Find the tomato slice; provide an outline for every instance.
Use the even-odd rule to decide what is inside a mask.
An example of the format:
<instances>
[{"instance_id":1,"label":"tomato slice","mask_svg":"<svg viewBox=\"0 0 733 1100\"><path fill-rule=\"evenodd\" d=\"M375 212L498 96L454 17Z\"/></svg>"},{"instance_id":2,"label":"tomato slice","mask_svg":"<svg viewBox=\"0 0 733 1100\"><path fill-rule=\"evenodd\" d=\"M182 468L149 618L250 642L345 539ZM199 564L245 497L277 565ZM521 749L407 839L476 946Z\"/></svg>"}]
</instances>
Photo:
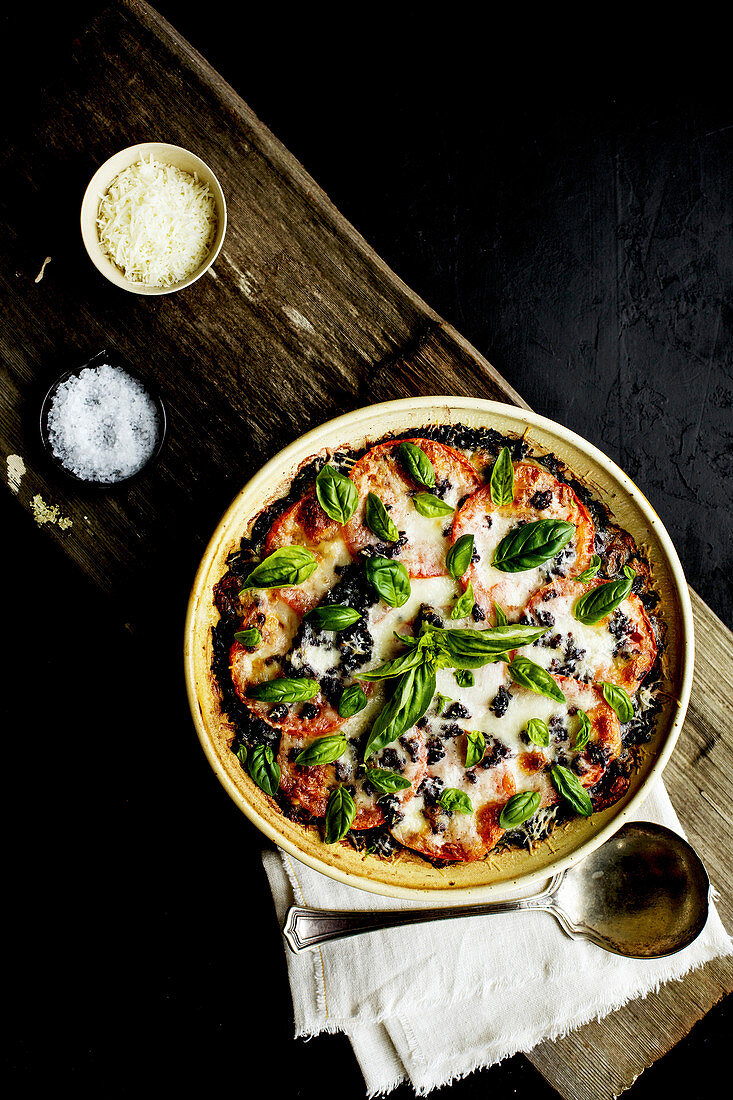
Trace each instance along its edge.
<instances>
[{"instance_id":1,"label":"tomato slice","mask_svg":"<svg viewBox=\"0 0 733 1100\"><path fill-rule=\"evenodd\" d=\"M451 514L433 518L422 516L416 509L412 495L416 492L431 492L453 508L457 508L466 496L475 492L482 483L480 476L465 456L452 448L428 439L416 438L408 441L420 447L432 463L436 476L436 488L429 489L417 484L405 470L397 454L401 439L374 446L355 465L350 475L359 492L359 504L354 515L344 529L344 536L353 554L367 546L382 546L386 552L397 544L383 543L366 525L365 512L367 495L371 492L380 498L401 535L407 538L406 544L398 545L393 555L405 565L410 576L418 579L446 574L445 556L450 544Z\"/></svg>"},{"instance_id":2,"label":"tomato slice","mask_svg":"<svg viewBox=\"0 0 733 1100\"><path fill-rule=\"evenodd\" d=\"M514 499L511 504L497 507L493 504L489 485L478 489L463 505L456 514L453 525L453 540L470 533L474 535L474 560L462 578L465 587L472 582L476 602L493 623L495 614L494 606L497 602L511 621L518 619L527 601L554 575L577 574L588 566L593 552L595 532L592 520L587 510L570 487L554 478L545 468L533 462L523 461L514 466ZM506 573L495 569L491 563L498 543L520 523L536 521L542 519L561 519L575 524L576 531L569 544L561 553L562 561L558 563L552 560L536 568L516 573Z\"/></svg>"},{"instance_id":3,"label":"tomato slice","mask_svg":"<svg viewBox=\"0 0 733 1100\"><path fill-rule=\"evenodd\" d=\"M570 707L579 707L585 711L590 722L591 732L588 747L579 753L575 769L582 785L590 789L599 781L609 764L621 751L622 745L620 723L614 711L603 697L602 690L596 685L588 684L560 675L554 675ZM548 805L557 801L559 797L553 785L542 805Z\"/></svg>"},{"instance_id":4,"label":"tomato slice","mask_svg":"<svg viewBox=\"0 0 733 1100\"><path fill-rule=\"evenodd\" d=\"M640 599L631 593L612 614L592 625L581 624L573 616L574 605L582 595L606 582L596 579L584 584L572 579L555 578L531 597L525 611L528 621L547 626L547 633L538 642L519 651L553 673L561 672L574 678L609 682L624 688L630 695L636 691L654 664L658 651L653 628Z\"/></svg>"},{"instance_id":5,"label":"tomato slice","mask_svg":"<svg viewBox=\"0 0 733 1100\"><path fill-rule=\"evenodd\" d=\"M385 817L383 808L379 801L382 796L367 782L359 766L361 760L358 743L349 739L344 755L335 763L305 767L298 766L295 761L299 753L315 739L307 732L289 730L283 733L278 756L281 772L280 790L285 794L293 806L317 818L325 816L330 795L337 786L345 783L352 789L356 807L356 815L352 824L353 829L369 829L383 824ZM393 795L393 810L403 812L406 805L413 797L425 773L426 763L425 742L419 731L413 730L369 761L370 765L396 772L410 782L410 786Z\"/></svg>"},{"instance_id":6,"label":"tomato slice","mask_svg":"<svg viewBox=\"0 0 733 1100\"><path fill-rule=\"evenodd\" d=\"M498 823L501 808L517 789L513 775L507 764L476 772L476 782L464 788L473 805L473 814L455 812L448 816L435 798L440 788L434 786L435 777L445 781L443 787L455 786L448 780L463 769L461 738L456 738L449 746L439 768L433 766L417 795L418 802L404 820L392 827L391 832L402 845L432 859L451 861L472 862L484 858L504 833ZM416 812L418 804L421 812Z\"/></svg>"},{"instance_id":7,"label":"tomato slice","mask_svg":"<svg viewBox=\"0 0 733 1100\"><path fill-rule=\"evenodd\" d=\"M230 668L233 684L238 696L254 714L275 728L310 731L314 735L327 733L340 727L344 721L321 693L308 703L291 704L287 706L261 702L248 697L249 689L256 684L274 679L281 674L284 657L290 653L300 619L278 590L248 590L240 597L242 604L241 629L256 627L261 631L262 641L257 648L249 648L234 640L230 650Z\"/></svg>"},{"instance_id":8,"label":"tomato slice","mask_svg":"<svg viewBox=\"0 0 733 1100\"><path fill-rule=\"evenodd\" d=\"M313 488L275 519L266 538L263 550L265 556L284 546L297 545L312 550L318 562L315 572L301 585L282 588L278 590L282 599L301 615L312 609L338 580L337 570L351 562L351 554L342 534L342 525L330 519L317 501L315 490Z\"/></svg>"},{"instance_id":9,"label":"tomato slice","mask_svg":"<svg viewBox=\"0 0 733 1100\"><path fill-rule=\"evenodd\" d=\"M279 671L282 661L291 648L300 620L290 606L281 599L276 591L258 590L253 589L244 591L238 598L241 609L240 630L256 627L261 633L263 641L255 648L247 648L237 641L232 644L230 651L230 666L233 684L238 695L246 701L247 687L273 678Z\"/></svg>"}]
</instances>

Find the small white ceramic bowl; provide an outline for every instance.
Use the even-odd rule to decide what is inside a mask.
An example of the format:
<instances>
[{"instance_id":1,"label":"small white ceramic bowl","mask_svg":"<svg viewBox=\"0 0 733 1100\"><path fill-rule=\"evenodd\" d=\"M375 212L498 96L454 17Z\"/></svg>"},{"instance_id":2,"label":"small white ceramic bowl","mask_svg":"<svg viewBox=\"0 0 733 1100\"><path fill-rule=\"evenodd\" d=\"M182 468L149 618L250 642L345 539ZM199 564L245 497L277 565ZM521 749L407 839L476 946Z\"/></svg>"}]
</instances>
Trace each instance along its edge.
<instances>
[{"instance_id":1,"label":"small white ceramic bowl","mask_svg":"<svg viewBox=\"0 0 733 1100\"><path fill-rule=\"evenodd\" d=\"M160 142L148 142L126 148L105 161L93 176L84 195L81 210L81 232L86 251L96 268L111 282L122 289L141 295L158 295L169 294L189 286L201 277L213 263L221 248L226 231L227 219L226 203L222 189L216 176L206 163L194 154L179 146ZM184 171L197 174L209 187L215 201L217 217L217 233L206 261L184 280L167 287L150 286L129 280L109 258L100 245L97 224L99 204L115 177L126 168L143 158L151 156L161 162L171 164Z\"/></svg>"}]
</instances>

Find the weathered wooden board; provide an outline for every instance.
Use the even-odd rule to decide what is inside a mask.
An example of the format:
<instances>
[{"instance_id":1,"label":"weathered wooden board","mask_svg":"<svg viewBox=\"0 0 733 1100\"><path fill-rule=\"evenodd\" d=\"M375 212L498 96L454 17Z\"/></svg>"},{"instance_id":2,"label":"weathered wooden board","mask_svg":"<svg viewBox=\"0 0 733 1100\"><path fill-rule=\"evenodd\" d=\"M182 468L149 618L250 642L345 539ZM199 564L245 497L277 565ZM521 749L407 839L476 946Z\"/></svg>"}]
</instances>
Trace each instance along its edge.
<instances>
[{"instance_id":1,"label":"weathered wooden board","mask_svg":"<svg viewBox=\"0 0 733 1100\"><path fill-rule=\"evenodd\" d=\"M403 284L338 212L310 177L206 62L149 7L134 0L110 4L76 42L65 73L44 95L35 124L17 144L4 148L0 224L5 261L0 270L4 319L0 339L3 376L0 427L3 454L21 454L26 467L17 498L29 510L37 493L73 521L65 531L52 523L47 530L95 583L116 600L127 622L142 612L164 564L169 593L178 593L182 605L208 534L241 484L275 451L313 425L365 403L421 393L468 394L525 404L483 357ZM227 194L230 222L224 248L211 274L180 295L141 299L114 289L95 272L82 250L77 223L81 195L96 166L119 147L155 138L185 145L199 153L214 168ZM63 483L43 459L35 427L40 398L55 374L111 344L160 390L169 409L168 442L160 462L130 487L100 494ZM685 1033L731 986L731 967L719 963L530 1055L532 1061L563 1096L600 1099L620 1092ZM725 707L733 689L732 637L701 601L694 597L699 657L690 715L667 776L673 800L721 891L725 888L733 757ZM46 255L53 257L41 282L34 281ZM731 917L731 894L721 898L722 915Z\"/></svg>"},{"instance_id":2,"label":"weathered wooden board","mask_svg":"<svg viewBox=\"0 0 733 1100\"><path fill-rule=\"evenodd\" d=\"M135 4L112 5L76 45L66 79L44 96L37 125L20 146L4 150L0 223L5 260L0 277L4 316L0 345L4 374L0 433L6 453L21 453L29 470L19 496L26 507L36 492L60 505L73 527L50 531L96 583L123 599L157 570L156 554L176 545L183 576L190 577L208 532L243 481L271 454L315 424L368 401L372 375L440 325L440 319L395 276L340 215L302 168L183 39L165 31L155 12ZM218 174L227 196L230 228L214 270L187 292L152 300L121 292L101 279L84 254L77 226L81 195L95 167L113 151L153 136L195 148ZM44 389L63 367L83 360L110 343L157 385L169 409L169 434L163 460L136 484L102 496L60 483L43 459L35 431L37 403ZM508 389L485 361L478 369L483 394L506 400ZM34 281L46 255L53 257L40 284Z\"/></svg>"}]
</instances>

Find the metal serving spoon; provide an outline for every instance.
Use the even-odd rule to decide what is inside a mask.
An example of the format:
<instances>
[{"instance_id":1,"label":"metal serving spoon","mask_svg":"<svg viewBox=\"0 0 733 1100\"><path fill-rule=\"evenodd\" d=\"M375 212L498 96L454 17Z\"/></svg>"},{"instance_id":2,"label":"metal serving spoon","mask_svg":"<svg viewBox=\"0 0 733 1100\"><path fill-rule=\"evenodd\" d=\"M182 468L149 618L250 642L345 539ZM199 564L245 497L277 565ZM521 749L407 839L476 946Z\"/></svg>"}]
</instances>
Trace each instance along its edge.
<instances>
[{"instance_id":1,"label":"metal serving spoon","mask_svg":"<svg viewBox=\"0 0 733 1100\"><path fill-rule=\"evenodd\" d=\"M376 930L424 922L536 909L551 913L571 939L586 938L607 951L634 958L656 958L676 953L693 942L705 926L708 913L709 881L701 860L687 842L665 827L651 823L637 822L624 825L615 835L578 864L555 876L543 893L523 899L436 909L405 909L393 911L332 911L293 906L287 912L283 933L290 948L296 953L332 940Z\"/></svg>"}]
</instances>

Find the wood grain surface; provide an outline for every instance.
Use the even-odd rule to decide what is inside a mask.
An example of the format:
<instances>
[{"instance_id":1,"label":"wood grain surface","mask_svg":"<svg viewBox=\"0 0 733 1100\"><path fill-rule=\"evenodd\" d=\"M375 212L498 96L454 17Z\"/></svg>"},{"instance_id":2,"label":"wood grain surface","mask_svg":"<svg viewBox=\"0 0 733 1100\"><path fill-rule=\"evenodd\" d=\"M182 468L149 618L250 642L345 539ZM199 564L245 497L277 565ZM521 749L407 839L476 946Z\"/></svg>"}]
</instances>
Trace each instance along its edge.
<instances>
[{"instance_id":1,"label":"wood grain surface","mask_svg":"<svg viewBox=\"0 0 733 1100\"><path fill-rule=\"evenodd\" d=\"M115 601L126 622L151 613L151 596L164 568L170 591L179 593L181 609L209 533L236 491L267 458L310 427L366 403L418 394L455 393L525 404L481 355L401 282L341 215L298 163L209 65L149 7L134 0L111 4L77 40L65 71L40 100L36 123L17 144L4 148L0 227L6 260L0 269L4 322L0 336L3 382L0 431L4 455L19 454L27 467L16 496L28 511L38 494L73 522L65 529L50 523L44 528L95 584ZM182 294L142 299L111 287L93 269L82 249L77 215L85 186L99 163L124 146L152 138L182 144L202 156L218 175L227 197L230 221L222 252L212 272ZM161 393L169 411L169 432L161 460L128 487L102 493L63 483L44 459L36 430L40 399L55 375L112 345ZM733 917L726 862L733 800L733 751L727 716L733 685L732 635L693 592L698 644L696 678L688 720L666 776L674 804L720 891L722 918ZM617 1095L678 1040L733 985L731 964L716 963L528 1056L563 1097L597 1099ZM35 280L47 255L52 257L40 282Z\"/></svg>"}]
</instances>

